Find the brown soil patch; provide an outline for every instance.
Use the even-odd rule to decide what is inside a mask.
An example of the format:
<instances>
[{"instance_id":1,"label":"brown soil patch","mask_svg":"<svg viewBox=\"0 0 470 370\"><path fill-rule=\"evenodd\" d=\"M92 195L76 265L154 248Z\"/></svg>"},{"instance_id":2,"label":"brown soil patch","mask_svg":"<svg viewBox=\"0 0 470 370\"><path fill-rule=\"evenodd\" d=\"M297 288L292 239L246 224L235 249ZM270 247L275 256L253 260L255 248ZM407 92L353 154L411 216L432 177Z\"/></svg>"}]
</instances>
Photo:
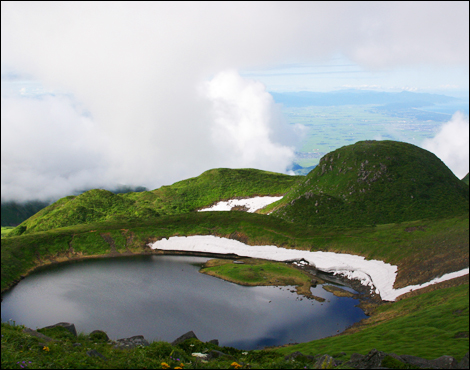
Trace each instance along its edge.
<instances>
[{"instance_id":1,"label":"brown soil patch","mask_svg":"<svg viewBox=\"0 0 470 370\"><path fill-rule=\"evenodd\" d=\"M469 274L456 278L439 283L431 285L427 287L409 292L397 297L396 301L397 301L411 297L417 296L421 294L439 289L447 288L469 283Z\"/></svg>"},{"instance_id":2,"label":"brown soil patch","mask_svg":"<svg viewBox=\"0 0 470 370\"><path fill-rule=\"evenodd\" d=\"M448 251L430 251L429 250L425 260L422 256L416 256L408 258L400 263L394 287L396 289L402 288L411 285L417 285L425 283L445 274L461 270L469 266L469 258L468 243L465 251L457 251L452 248Z\"/></svg>"},{"instance_id":3,"label":"brown soil patch","mask_svg":"<svg viewBox=\"0 0 470 370\"><path fill-rule=\"evenodd\" d=\"M330 285L323 285L322 288L327 291L333 294L338 297L347 297L351 298L356 296L356 294L350 292L338 287Z\"/></svg>"}]
</instances>

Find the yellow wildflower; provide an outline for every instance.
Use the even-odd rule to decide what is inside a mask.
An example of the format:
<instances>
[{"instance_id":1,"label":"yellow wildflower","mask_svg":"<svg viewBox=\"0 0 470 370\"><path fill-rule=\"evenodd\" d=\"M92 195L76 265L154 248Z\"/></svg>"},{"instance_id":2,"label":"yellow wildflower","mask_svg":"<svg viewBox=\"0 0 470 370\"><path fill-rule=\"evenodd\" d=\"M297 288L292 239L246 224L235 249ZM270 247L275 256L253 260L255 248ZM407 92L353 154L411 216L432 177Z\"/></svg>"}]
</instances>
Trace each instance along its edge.
<instances>
[{"instance_id":1,"label":"yellow wildflower","mask_svg":"<svg viewBox=\"0 0 470 370\"><path fill-rule=\"evenodd\" d=\"M171 367L166 363L166 362L162 362L161 365L163 369L167 369Z\"/></svg>"},{"instance_id":2,"label":"yellow wildflower","mask_svg":"<svg viewBox=\"0 0 470 370\"><path fill-rule=\"evenodd\" d=\"M43 351L47 351L46 352L50 351L49 347L45 346L43 347Z\"/></svg>"},{"instance_id":3,"label":"yellow wildflower","mask_svg":"<svg viewBox=\"0 0 470 370\"><path fill-rule=\"evenodd\" d=\"M173 369L181 369L183 368L178 366Z\"/></svg>"},{"instance_id":4,"label":"yellow wildflower","mask_svg":"<svg viewBox=\"0 0 470 370\"><path fill-rule=\"evenodd\" d=\"M237 363L238 362L234 362L230 365L232 366L236 369L238 369L242 367L243 366Z\"/></svg>"}]
</instances>

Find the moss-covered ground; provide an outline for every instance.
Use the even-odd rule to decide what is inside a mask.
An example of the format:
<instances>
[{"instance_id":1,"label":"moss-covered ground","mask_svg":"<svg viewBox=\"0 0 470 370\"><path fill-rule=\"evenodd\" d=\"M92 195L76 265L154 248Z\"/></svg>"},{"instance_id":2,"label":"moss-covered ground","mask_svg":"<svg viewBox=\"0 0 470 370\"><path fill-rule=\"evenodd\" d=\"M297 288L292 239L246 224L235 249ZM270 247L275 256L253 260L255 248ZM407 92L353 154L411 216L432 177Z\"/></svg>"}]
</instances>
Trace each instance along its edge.
<instances>
[{"instance_id":1,"label":"moss-covered ground","mask_svg":"<svg viewBox=\"0 0 470 370\"><path fill-rule=\"evenodd\" d=\"M223 259L213 259L206 262L200 272L205 274L223 279L237 284L249 286L285 286L287 285L296 286L298 294L302 294L308 297L313 297L310 291L312 280L312 276L290 265L283 263L258 259L253 259L247 258L235 260L238 264L231 260Z\"/></svg>"},{"instance_id":2,"label":"moss-covered ground","mask_svg":"<svg viewBox=\"0 0 470 370\"><path fill-rule=\"evenodd\" d=\"M207 171L197 177L188 179L150 191L115 194L109 191L101 189L94 189L77 196L69 196L61 199L43 209L19 225L13 232L17 235L45 231L56 228L104 221L129 222L137 222L160 216L180 214L192 212L222 200L226 200L236 197L243 198L272 195L281 195L287 192L301 177L292 176L253 169L229 169L221 168Z\"/></svg>"},{"instance_id":3,"label":"moss-covered ground","mask_svg":"<svg viewBox=\"0 0 470 370\"><path fill-rule=\"evenodd\" d=\"M1 229L1 235L2 239L3 237L8 235L14 228L13 226L2 226Z\"/></svg>"},{"instance_id":4,"label":"moss-covered ground","mask_svg":"<svg viewBox=\"0 0 470 370\"><path fill-rule=\"evenodd\" d=\"M423 219L447 217L461 213L469 213L469 190L467 185L453 174L440 159L433 154L414 145L401 142L387 141L362 141L338 149L322 157L318 166L291 188L281 200L265 208L262 212L294 222L303 224L349 226L374 225Z\"/></svg>"}]
</instances>

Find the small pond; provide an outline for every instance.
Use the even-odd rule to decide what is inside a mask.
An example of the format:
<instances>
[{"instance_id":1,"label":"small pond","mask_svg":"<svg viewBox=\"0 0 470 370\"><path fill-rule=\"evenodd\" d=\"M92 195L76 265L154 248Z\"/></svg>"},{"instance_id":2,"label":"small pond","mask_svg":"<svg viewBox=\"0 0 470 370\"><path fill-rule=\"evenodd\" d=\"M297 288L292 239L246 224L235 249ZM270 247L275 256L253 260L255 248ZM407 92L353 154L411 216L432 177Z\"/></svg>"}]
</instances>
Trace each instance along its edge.
<instances>
[{"instance_id":1,"label":"small pond","mask_svg":"<svg viewBox=\"0 0 470 370\"><path fill-rule=\"evenodd\" d=\"M327 299L323 303L300 296L292 292L295 287L245 287L199 273L200 266L210 258L203 257L162 255L158 256L137 256L121 258L93 259L51 266L35 272L2 296L1 313L2 321L13 320L17 323L35 329L61 322L73 322L78 330L88 333L96 329L105 330L113 340L142 334L149 341L158 340L171 341L191 330L203 341L218 339L221 346L231 346L242 349L253 349L296 342L304 342L336 334L367 316L356 306L360 301L350 298L339 298L324 290L320 285L312 289L313 294Z\"/></svg>"}]
</instances>

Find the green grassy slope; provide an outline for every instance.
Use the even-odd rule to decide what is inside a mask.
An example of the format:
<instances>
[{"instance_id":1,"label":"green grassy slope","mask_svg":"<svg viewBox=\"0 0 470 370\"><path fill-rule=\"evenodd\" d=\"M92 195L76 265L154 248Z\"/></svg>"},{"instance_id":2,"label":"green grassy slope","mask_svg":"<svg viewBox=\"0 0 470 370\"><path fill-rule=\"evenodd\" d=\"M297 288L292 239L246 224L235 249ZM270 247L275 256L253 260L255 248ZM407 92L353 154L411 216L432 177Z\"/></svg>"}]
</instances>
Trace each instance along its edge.
<instances>
[{"instance_id":1,"label":"green grassy slope","mask_svg":"<svg viewBox=\"0 0 470 370\"><path fill-rule=\"evenodd\" d=\"M145 221L121 222L110 220L103 222L72 226L18 236L12 236L2 239L1 258L1 286L3 290L35 267L53 262L98 255L113 255L131 252L136 253L147 253L151 252L146 245L151 241L178 235L214 235L233 238L252 245L275 245L289 248L341 252L361 255L368 258L379 259L399 266L398 279L405 285L422 283L442 274L468 267L468 215L448 219L419 221L351 229L313 228L298 224L293 224L274 217L243 212L193 212L185 214L156 217ZM113 243L107 242L105 238L111 238Z\"/></svg>"},{"instance_id":2,"label":"green grassy slope","mask_svg":"<svg viewBox=\"0 0 470 370\"><path fill-rule=\"evenodd\" d=\"M275 195L284 194L300 178L281 174L253 169L222 169L208 170L197 177L185 180L151 191L116 194L106 190L96 189L85 192L78 196L71 196L63 198L42 210L25 221L13 231L12 235L49 230L55 228L89 223L108 220L127 222L142 220L158 216L186 213L212 204L217 201L229 199L233 197L250 197L258 195Z\"/></svg>"},{"instance_id":3,"label":"green grassy slope","mask_svg":"<svg viewBox=\"0 0 470 370\"><path fill-rule=\"evenodd\" d=\"M468 185L469 185L469 173L467 173L467 175L461 180Z\"/></svg>"},{"instance_id":4,"label":"green grassy slope","mask_svg":"<svg viewBox=\"0 0 470 370\"><path fill-rule=\"evenodd\" d=\"M469 344L468 334L469 322L469 287L467 283L459 286L436 290L379 307L367 321L374 321L382 317L382 322L367 325L356 333L340 335L282 348L277 351L286 354L296 351L311 355L326 353L334 355L346 352L346 359L353 353L367 354L373 347L382 351L399 355L406 354L432 359L445 355L455 356L459 360L468 352Z\"/></svg>"},{"instance_id":5,"label":"green grassy slope","mask_svg":"<svg viewBox=\"0 0 470 370\"><path fill-rule=\"evenodd\" d=\"M342 225L352 226L381 224L429 218L436 218L468 213L469 207L469 188L451 172L434 154L408 143L389 141L362 141L355 144L343 147L325 155L318 166L289 191L283 199L265 208L264 212L273 211L272 215L279 217L288 221L319 225Z\"/></svg>"},{"instance_id":6,"label":"green grassy slope","mask_svg":"<svg viewBox=\"0 0 470 370\"><path fill-rule=\"evenodd\" d=\"M147 192L141 197L135 193L125 194L129 198L134 199L141 204L151 204L160 214L177 214L189 212L211 205L217 201L230 199L236 197L242 198L247 197L285 194L300 178L283 174L253 169L236 169L220 168L206 171L199 176L174 183L170 186L164 186L151 192Z\"/></svg>"}]
</instances>

